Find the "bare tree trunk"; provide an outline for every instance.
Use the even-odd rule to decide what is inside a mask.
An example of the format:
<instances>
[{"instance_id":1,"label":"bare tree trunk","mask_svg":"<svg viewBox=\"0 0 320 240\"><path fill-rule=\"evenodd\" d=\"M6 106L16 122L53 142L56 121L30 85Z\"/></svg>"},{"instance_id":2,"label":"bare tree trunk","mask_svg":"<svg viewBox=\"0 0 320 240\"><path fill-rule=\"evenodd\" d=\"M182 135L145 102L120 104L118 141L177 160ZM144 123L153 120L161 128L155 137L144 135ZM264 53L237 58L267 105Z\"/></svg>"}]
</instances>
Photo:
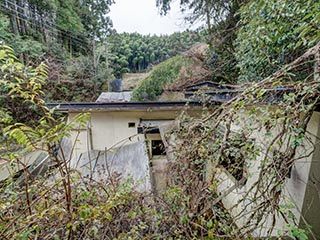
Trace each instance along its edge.
<instances>
[{"instance_id":1,"label":"bare tree trunk","mask_svg":"<svg viewBox=\"0 0 320 240\"><path fill-rule=\"evenodd\" d=\"M96 41L93 39L92 45L93 49L92 48L93 54L93 63L94 71L94 75L97 75L98 62L99 60L97 56L96 55Z\"/></svg>"},{"instance_id":2,"label":"bare tree trunk","mask_svg":"<svg viewBox=\"0 0 320 240\"><path fill-rule=\"evenodd\" d=\"M7 8L7 10L11 13L10 16L10 21L12 30L15 36L19 36L20 34L19 30L19 26L18 21L19 23L19 17L17 9L17 5L15 1L11 2L4 1L6 2L4 3ZM19 60L23 63L24 61L23 54L19 54Z\"/></svg>"},{"instance_id":3,"label":"bare tree trunk","mask_svg":"<svg viewBox=\"0 0 320 240\"><path fill-rule=\"evenodd\" d=\"M18 25L18 21L17 16L18 14L15 2L12 3L14 4L10 4L6 1L5 0L5 4L9 12L11 12L10 17L11 24L12 30L15 35L20 35Z\"/></svg>"}]
</instances>

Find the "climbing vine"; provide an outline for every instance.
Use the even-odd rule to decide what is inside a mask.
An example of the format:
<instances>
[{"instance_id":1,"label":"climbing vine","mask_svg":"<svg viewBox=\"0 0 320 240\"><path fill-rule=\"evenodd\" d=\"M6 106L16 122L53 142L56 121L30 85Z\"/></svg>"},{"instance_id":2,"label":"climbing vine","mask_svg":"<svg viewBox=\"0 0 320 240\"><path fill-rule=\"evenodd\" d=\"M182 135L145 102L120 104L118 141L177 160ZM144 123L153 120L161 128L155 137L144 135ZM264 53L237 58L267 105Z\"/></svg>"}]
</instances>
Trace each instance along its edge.
<instances>
[{"instance_id":1,"label":"climbing vine","mask_svg":"<svg viewBox=\"0 0 320 240\"><path fill-rule=\"evenodd\" d=\"M170 186L180 189L182 196L189 196L188 209L196 208L196 214L191 214L188 220L192 222L201 214L209 214L211 219L217 219L216 208L229 213L233 224L227 235L230 238L236 236L243 238L250 236L270 237L275 234L278 222L284 222L287 228L282 230L279 236L289 236L301 239L316 239L312 229L300 229L296 218L298 210L287 184L295 166L302 159L307 162L311 163L310 157L313 153L318 140L307 126L319 102L319 44L294 61L260 82L246 85L242 92L235 97L210 111L204 111L201 120L185 115L180 119L180 123L167 138L169 147L174 156L169 166ZM313 72L301 82L288 83L290 79L302 71ZM303 225L308 225L307 220L302 216ZM204 235L208 234L207 230L199 227ZM238 199L230 204L231 199ZM312 61L314 67L309 68ZM169 140L173 138L175 143ZM209 102L208 106L214 104Z\"/></svg>"}]
</instances>

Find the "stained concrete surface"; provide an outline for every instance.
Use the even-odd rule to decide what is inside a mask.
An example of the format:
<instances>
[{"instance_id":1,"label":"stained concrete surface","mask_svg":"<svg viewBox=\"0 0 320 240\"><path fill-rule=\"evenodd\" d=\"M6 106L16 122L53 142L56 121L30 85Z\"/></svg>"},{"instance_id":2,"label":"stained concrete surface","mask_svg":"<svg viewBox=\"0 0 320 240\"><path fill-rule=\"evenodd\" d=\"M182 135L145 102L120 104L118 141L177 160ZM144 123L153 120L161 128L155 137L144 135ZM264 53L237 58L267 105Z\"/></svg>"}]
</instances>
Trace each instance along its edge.
<instances>
[{"instance_id":1,"label":"stained concrete surface","mask_svg":"<svg viewBox=\"0 0 320 240\"><path fill-rule=\"evenodd\" d=\"M149 160L146 146L143 140L135 143L104 151L92 150L82 154L78 159L74 159L71 164L74 168L80 169L83 176L92 178L98 181L102 180L106 180L111 176L120 176L124 180L128 180L132 181L139 191L151 191L150 173L149 166Z\"/></svg>"}]
</instances>

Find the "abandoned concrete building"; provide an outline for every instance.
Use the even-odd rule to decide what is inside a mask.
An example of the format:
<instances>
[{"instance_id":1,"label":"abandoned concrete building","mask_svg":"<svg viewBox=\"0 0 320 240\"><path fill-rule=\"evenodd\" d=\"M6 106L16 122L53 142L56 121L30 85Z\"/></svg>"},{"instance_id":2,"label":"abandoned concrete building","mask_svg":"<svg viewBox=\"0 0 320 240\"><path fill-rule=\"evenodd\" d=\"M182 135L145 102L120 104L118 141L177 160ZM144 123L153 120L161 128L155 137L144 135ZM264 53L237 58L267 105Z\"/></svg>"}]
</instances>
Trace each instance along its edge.
<instances>
[{"instance_id":1,"label":"abandoned concrete building","mask_svg":"<svg viewBox=\"0 0 320 240\"><path fill-rule=\"evenodd\" d=\"M201 103L194 101L181 101L177 102L105 102L83 103L68 103L58 104L57 111L68 112L68 121L72 121L79 113L90 113L90 120L85 128L78 128L73 131L70 138L70 144L74 143L72 158L72 167L80 167L85 174L96 174L99 178L104 176L98 176L94 169L102 169L118 173L131 178L135 183L139 183L141 190L149 191L163 188L165 184L165 177L161 174L167 160L163 138L166 131L182 111L187 111L194 115L200 113L202 108ZM156 171L156 175L151 173ZM105 171L100 172L104 175ZM185 107L188 102L188 108Z\"/></svg>"},{"instance_id":2,"label":"abandoned concrete building","mask_svg":"<svg viewBox=\"0 0 320 240\"><path fill-rule=\"evenodd\" d=\"M103 179L109 174L119 174L131 180L142 191L160 191L166 187L166 162L171 159L166 152L165 134L176 124L176 119L182 111L186 111L190 114L196 116L201 114L202 106L199 101L189 100L171 102L128 102L128 95L119 98L112 95L112 99L123 99L118 101L103 101L87 103L63 103L49 104L50 107L55 107L56 111L65 112L70 123L79 113L90 113L86 127L75 128L72 132L67 144L69 151L72 156L71 166L81 169L82 173L98 179ZM319 216L320 202L320 111L315 110L307 128L308 132L312 133L311 139L315 149L308 157L297 159L285 184L285 189L282 193L284 198L289 197L295 205L293 212L299 224L302 225L306 222L311 225L316 236L320 236L320 220ZM226 208L231 209L231 214L235 216L246 208L244 199L244 204L238 204L246 195L246 191L258 180L262 159L257 158L248 170L246 183L239 184L239 180L235 178L225 169L221 168L216 177L219 183L218 190L223 197L222 201ZM230 89L224 90L211 90L212 100L210 107L213 109L221 103L231 98L241 90ZM272 224L272 220L266 215L265 228L258 228L255 235L260 236L267 235L266 229ZM254 132L255 144L262 145L265 141L263 132ZM287 223L278 220L272 235L277 237L277 231L283 229ZM239 226L245 223L245 217L237 220ZM241 126L233 126L234 131ZM298 151L307 151L305 148ZM191 93L185 97L191 97Z\"/></svg>"},{"instance_id":3,"label":"abandoned concrete building","mask_svg":"<svg viewBox=\"0 0 320 240\"><path fill-rule=\"evenodd\" d=\"M90 119L86 128L75 130L70 139L76 142L73 155L75 166L81 166L86 175L95 168L100 169L109 168L116 172L132 178L133 182L140 184L140 189L148 191L152 190L159 191L165 188L166 179L164 174L169 157L165 150L166 148L165 133L176 124L175 119L183 111L188 111L195 116L201 112L202 106L198 101L188 100L175 102L111 102L105 103L101 102L89 103L63 103L58 106L58 111L67 111L69 122L79 113L90 112ZM296 161L286 182L283 197L289 197L294 202L295 208L293 212L298 222L303 225L307 221L313 228L314 233L320 237L320 220L318 216L320 205L320 182L318 177L320 172L320 146L319 142L320 136L320 111L315 111L308 125L307 131L312 133L313 144L316 148L307 158L303 158ZM224 196L222 201L227 209L232 209L231 213L235 216L245 208L244 204L238 204L246 195L246 190L253 186L259 175L259 169L262 159L257 158L247 171L247 178L245 184L238 184L239 179L234 178L226 169L221 168L216 177L219 181L218 190ZM212 95L211 107L213 108L235 96L241 89L219 89L208 92ZM265 228L256 229L256 236L262 236L267 235L267 230L273 220L266 216ZM255 145L263 145L265 141L263 132L254 132ZM276 236L279 229L283 229L287 223L278 220L272 235ZM245 216L236 222L240 226L245 223ZM186 94L186 99L192 95L192 91ZM305 152L309 145L298 151ZM279 89L278 95L283 93L284 89ZM233 126L234 130L242 126ZM94 174L99 175L98 171Z\"/></svg>"}]
</instances>

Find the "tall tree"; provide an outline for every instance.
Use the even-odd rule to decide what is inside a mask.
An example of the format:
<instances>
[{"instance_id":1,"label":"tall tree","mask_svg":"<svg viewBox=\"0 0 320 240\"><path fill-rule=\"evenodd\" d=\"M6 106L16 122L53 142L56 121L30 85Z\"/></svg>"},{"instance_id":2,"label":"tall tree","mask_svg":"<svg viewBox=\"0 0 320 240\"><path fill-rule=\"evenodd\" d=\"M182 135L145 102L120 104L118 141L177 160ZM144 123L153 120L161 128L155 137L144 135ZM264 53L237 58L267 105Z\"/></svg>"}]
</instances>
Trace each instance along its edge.
<instances>
[{"instance_id":1,"label":"tall tree","mask_svg":"<svg viewBox=\"0 0 320 240\"><path fill-rule=\"evenodd\" d=\"M15 36L29 37L42 43L51 46L53 42L63 43L64 47L70 51L81 52L86 52L93 47L88 45L94 40L100 39L106 35L112 25L110 19L107 14L110 12L109 6L113 3L113 0L28 0L1 0L0 3L2 12L10 18L10 26Z\"/></svg>"},{"instance_id":2,"label":"tall tree","mask_svg":"<svg viewBox=\"0 0 320 240\"><path fill-rule=\"evenodd\" d=\"M238 73L238 69L236 65L235 55L235 51L233 46L233 42L236 37L236 30L237 32L239 18L237 13L240 8L247 0L180 0L180 7L182 12L186 13L185 20L192 24L196 21L200 21L205 22L206 28L208 33L208 37L207 41L210 47L206 61L207 67L212 68L215 73L213 77L214 81L219 81L232 83L236 81ZM156 0L157 5L160 9L162 14L166 14L170 9L171 0Z\"/></svg>"},{"instance_id":3,"label":"tall tree","mask_svg":"<svg viewBox=\"0 0 320 240\"><path fill-rule=\"evenodd\" d=\"M85 29L91 39L97 38L100 39L104 38L109 32L112 26L112 22L108 14L110 11L110 6L115 2L112 0L76 0L78 14Z\"/></svg>"},{"instance_id":4,"label":"tall tree","mask_svg":"<svg viewBox=\"0 0 320 240\"><path fill-rule=\"evenodd\" d=\"M180 0L180 8L182 12L186 14L184 19L192 24L197 21L205 22L210 33L214 24L215 25L225 19L232 10L231 10L234 6L239 4L243 0ZM170 10L170 6L173 0L156 0L156 5L160 8L161 14L167 14Z\"/></svg>"}]
</instances>

